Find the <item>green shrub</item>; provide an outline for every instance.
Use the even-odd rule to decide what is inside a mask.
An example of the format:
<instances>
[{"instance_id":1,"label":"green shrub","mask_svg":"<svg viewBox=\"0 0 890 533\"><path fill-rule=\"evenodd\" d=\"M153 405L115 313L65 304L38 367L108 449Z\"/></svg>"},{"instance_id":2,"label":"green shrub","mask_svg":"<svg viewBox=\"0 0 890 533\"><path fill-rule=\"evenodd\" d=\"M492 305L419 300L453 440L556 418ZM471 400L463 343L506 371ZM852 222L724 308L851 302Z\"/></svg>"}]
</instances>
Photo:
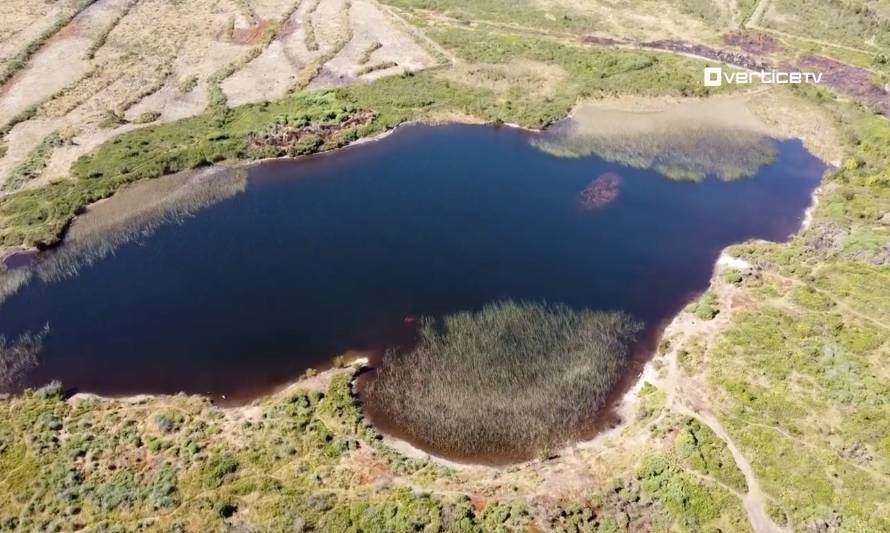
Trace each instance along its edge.
<instances>
[{"instance_id":1,"label":"green shrub","mask_svg":"<svg viewBox=\"0 0 890 533\"><path fill-rule=\"evenodd\" d=\"M721 272L721 277L724 282L735 285L741 285L744 279L744 273L740 270L733 268L727 268Z\"/></svg>"},{"instance_id":2,"label":"green shrub","mask_svg":"<svg viewBox=\"0 0 890 533\"><path fill-rule=\"evenodd\" d=\"M741 493L746 493L748 489L744 476L737 466L732 455L726 445L711 429L692 418L686 418L683 427L675 439L675 446L680 456L686 460L696 470L706 475L711 476Z\"/></svg>"},{"instance_id":3,"label":"green shrub","mask_svg":"<svg viewBox=\"0 0 890 533\"><path fill-rule=\"evenodd\" d=\"M719 309L717 306L717 295L711 292L707 292L702 297L686 306L685 310L690 313L694 314L699 319L707 321L714 319L719 313Z\"/></svg>"},{"instance_id":4,"label":"green shrub","mask_svg":"<svg viewBox=\"0 0 890 533\"><path fill-rule=\"evenodd\" d=\"M214 454L208 461L204 468L204 486L211 489L218 488L231 479L238 470L239 466L238 460L230 454Z\"/></svg>"}]
</instances>

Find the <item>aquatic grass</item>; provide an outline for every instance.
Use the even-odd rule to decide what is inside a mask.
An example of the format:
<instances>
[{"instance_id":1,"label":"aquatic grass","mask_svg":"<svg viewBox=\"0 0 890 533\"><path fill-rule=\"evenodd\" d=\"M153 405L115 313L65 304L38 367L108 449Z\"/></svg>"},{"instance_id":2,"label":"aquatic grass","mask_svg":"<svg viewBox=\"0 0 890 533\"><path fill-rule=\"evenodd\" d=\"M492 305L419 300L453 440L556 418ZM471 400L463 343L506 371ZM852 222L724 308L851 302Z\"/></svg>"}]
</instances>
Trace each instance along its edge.
<instances>
[{"instance_id":1,"label":"aquatic grass","mask_svg":"<svg viewBox=\"0 0 890 533\"><path fill-rule=\"evenodd\" d=\"M418 346L407 353L387 352L367 390L367 401L382 411L410 437L441 451L470 456L488 453L525 455L557 445L576 434L580 424L599 408L619 377L627 356L629 345L641 328L640 324L624 313L614 312L575 311L565 306L507 301L489 305L476 313L464 312L449 316L440 321L426 318L421 321Z\"/></svg>"},{"instance_id":2,"label":"aquatic grass","mask_svg":"<svg viewBox=\"0 0 890 533\"><path fill-rule=\"evenodd\" d=\"M652 169L673 180L698 182L711 175L727 182L755 175L761 168L774 162L778 152L773 141L767 136L738 128L698 126L691 122L671 121L637 132L616 130L607 120L602 121L611 127L602 127L602 131L584 131L583 127L566 126L563 130L533 141L534 146L547 153L558 157L571 158L587 157L594 154L608 161L643 169Z\"/></svg>"},{"instance_id":3,"label":"aquatic grass","mask_svg":"<svg viewBox=\"0 0 890 533\"><path fill-rule=\"evenodd\" d=\"M12 341L8 340L5 336L0 335L0 392L8 392L18 386L25 373L37 365L37 355L41 349L45 337L49 332L48 325L37 333L27 332Z\"/></svg>"},{"instance_id":4,"label":"aquatic grass","mask_svg":"<svg viewBox=\"0 0 890 533\"><path fill-rule=\"evenodd\" d=\"M219 168L168 176L155 181L137 185L124 191L109 202L79 218L73 227L65 246L52 251L46 258L34 268L27 270L28 274L34 274L45 283L53 283L77 276L80 272L112 254L120 247L135 240L148 238L164 225L182 223L198 211L242 192L246 186L246 169L234 169ZM5 298L3 283L4 279L26 270L17 270L0 274L0 304ZM20 285L12 285L16 290Z\"/></svg>"}]
</instances>

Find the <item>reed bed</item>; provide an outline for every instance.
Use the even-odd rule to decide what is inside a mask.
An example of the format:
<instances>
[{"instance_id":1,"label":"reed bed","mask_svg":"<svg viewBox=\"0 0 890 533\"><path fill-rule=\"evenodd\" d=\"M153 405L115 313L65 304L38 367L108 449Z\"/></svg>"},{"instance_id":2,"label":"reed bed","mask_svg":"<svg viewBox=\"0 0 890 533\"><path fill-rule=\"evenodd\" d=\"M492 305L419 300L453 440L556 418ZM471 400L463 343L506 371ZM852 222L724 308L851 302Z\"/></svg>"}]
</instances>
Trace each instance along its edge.
<instances>
[{"instance_id":1,"label":"reed bed","mask_svg":"<svg viewBox=\"0 0 890 533\"><path fill-rule=\"evenodd\" d=\"M410 438L438 450L464 456L497 453L513 456L544 452L576 435L582 423L599 409L619 377L627 359L630 344L641 330L641 324L623 312L574 311L566 306L505 301L487 306L478 313L463 312L439 320L421 319L418 346L408 353L387 352L367 390L366 400L380 409Z\"/></svg>"},{"instance_id":2,"label":"reed bed","mask_svg":"<svg viewBox=\"0 0 890 533\"><path fill-rule=\"evenodd\" d=\"M38 333L26 332L12 342L0 334L0 393L7 393L13 391L20 383L25 374L37 365L37 355L42 347L44 339L49 332L48 324Z\"/></svg>"}]
</instances>

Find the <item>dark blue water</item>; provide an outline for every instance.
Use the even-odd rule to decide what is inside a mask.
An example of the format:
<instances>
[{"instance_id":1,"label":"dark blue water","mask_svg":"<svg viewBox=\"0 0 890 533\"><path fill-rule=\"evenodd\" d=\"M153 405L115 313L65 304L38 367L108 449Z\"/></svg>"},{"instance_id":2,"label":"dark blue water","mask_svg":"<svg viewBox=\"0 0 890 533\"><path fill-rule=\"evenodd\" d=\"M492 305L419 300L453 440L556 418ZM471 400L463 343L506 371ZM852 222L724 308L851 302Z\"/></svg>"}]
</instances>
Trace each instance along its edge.
<instances>
[{"instance_id":1,"label":"dark blue water","mask_svg":"<svg viewBox=\"0 0 890 533\"><path fill-rule=\"evenodd\" d=\"M75 278L50 284L35 280L0 306L0 333L10 338L51 325L38 366L26 379L31 386L55 379L80 390L109 394L188 391L241 399L279 385L347 350L376 350L411 340L404 317L479 308L488 302L505 298L561 302L580 308L627 310L654 328L678 312L690 297L704 289L722 247L751 238L782 240L797 230L824 168L795 141L777 142L778 159L751 178L729 183L710 178L700 183L673 182L651 171L613 165L595 157L561 160L529 146L532 134L506 128L471 126L405 127L385 140L303 160L270 162L253 168L246 192L203 210L183 224L166 224L144 240L126 245ZM582 208L578 196L596 178L609 170L621 176L619 195L612 203L594 210Z\"/></svg>"}]
</instances>

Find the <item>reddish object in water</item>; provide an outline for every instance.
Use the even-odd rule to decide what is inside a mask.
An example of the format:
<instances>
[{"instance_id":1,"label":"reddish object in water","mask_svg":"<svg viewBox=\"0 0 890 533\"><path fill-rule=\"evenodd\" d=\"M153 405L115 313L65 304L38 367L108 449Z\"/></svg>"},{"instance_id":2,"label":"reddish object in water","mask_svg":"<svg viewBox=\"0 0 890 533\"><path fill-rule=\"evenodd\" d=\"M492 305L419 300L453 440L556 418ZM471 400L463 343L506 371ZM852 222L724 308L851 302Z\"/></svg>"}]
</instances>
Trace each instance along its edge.
<instances>
[{"instance_id":1,"label":"reddish object in water","mask_svg":"<svg viewBox=\"0 0 890 533\"><path fill-rule=\"evenodd\" d=\"M611 172L607 172L594 179L579 195L579 205L584 209L590 210L602 208L615 200L619 195L622 178L617 173Z\"/></svg>"},{"instance_id":2,"label":"reddish object in water","mask_svg":"<svg viewBox=\"0 0 890 533\"><path fill-rule=\"evenodd\" d=\"M403 324L407 327L412 327L416 324L417 320L416 316L408 315L403 320Z\"/></svg>"}]
</instances>

